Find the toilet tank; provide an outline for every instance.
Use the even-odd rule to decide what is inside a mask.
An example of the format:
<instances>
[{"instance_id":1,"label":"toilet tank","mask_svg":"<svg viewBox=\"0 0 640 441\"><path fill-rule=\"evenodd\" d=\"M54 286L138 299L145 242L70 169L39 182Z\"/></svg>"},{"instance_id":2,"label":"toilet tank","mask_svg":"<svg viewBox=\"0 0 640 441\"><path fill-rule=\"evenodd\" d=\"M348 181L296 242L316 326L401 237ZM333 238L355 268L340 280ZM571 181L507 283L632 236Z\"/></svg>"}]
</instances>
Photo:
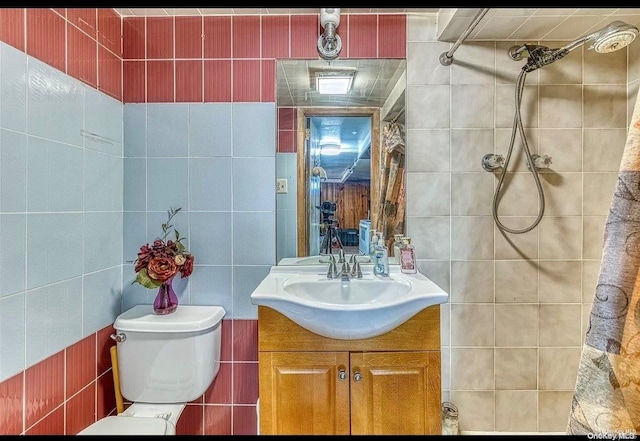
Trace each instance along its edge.
<instances>
[{"instance_id":1,"label":"toilet tank","mask_svg":"<svg viewBox=\"0 0 640 441\"><path fill-rule=\"evenodd\" d=\"M117 354L121 394L124 398L133 402L162 403L179 403L192 401L202 395L207 389L217 374L220 366L221 334L222 319L226 311L220 306L180 305L175 312L165 315L158 315L154 313L152 305L137 305L119 315L114 322L115 334L121 336L117 340Z\"/></svg>"}]
</instances>

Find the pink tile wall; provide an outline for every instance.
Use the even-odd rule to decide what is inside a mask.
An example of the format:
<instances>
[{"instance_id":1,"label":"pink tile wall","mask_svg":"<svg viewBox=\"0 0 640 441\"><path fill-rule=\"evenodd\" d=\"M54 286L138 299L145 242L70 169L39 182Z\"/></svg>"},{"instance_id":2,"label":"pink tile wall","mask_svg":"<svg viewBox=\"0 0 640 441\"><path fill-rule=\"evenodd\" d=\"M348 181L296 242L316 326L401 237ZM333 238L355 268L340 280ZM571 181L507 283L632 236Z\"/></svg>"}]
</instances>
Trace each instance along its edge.
<instances>
[{"instance_id":1,"label":"pink tile wall","mask_svg":"<svg viewBox=\"0 0 640 441\"><path fill-rule=\"evenodd\" d=\"M283 58L318 58L316 44L321 31L318 14L313 15L251 16L247 15L192 17L124 17L123 22L123 102L275 102L275 60ZM338 33L344 42L341 58L406 58L406 15L360 14L341 17Z\"/></svg>"},{"instance_id":2,"label":"pink tile wall","mask_svg":"<svg viewBox=\"0 0 640 441\"><path fill-rule=\"evenodd\" d=\"M41 434L74 435L97 420L116 412L116 405L111 365L110 348L114 343L109 337L115 330L109 325L9 379L0 383L0 435ZM258 373L257 320L222 320L221 366L218 374L206 392L197 399L187 404L176 429L179 435L197 434L214 435L257 434L256 403L258 396Z\"/></svg>"},{"instance_id":3,"label":"pink tile wall","mask_svg":"<svg viewBox=\"0 0 640 441\"><path fill-rule=\"evenodd\" d=\"M293 107L279 107L277 115L278 138L277 151L279 153L294 153L297 151L296 146L297 114L297 108Z\"/></svg>"},{"instance_id":4,"label":"pink tile wall","mask_svg":"<svg viewBox=\"0 0 640 441\"><path fill-rule=\"evenodd\" d=\"M109 326L79 341L73 345L34 365L0 384L0 435L35 434L75 434L96 420L114 412L115 404L109 347L113 342L108 336L115 331ZM105 388L105 379L109 380ZM106 401L108 408L103 408ZM105 399L107 392L110 397Z\"/></svg>"},{"instance_id":5,"label":"pink tile wall","mask_svg":"<svg viewBox=\"0 0 640 441\"><path fill-rule=\"evenodd\" d=\"M65 73L117 99L122 101L122 60L121 37L121 18L112 8L60 8L56 9L40 8L0 8L0 40L15 47Z\"/></svg>"}]
</instances>

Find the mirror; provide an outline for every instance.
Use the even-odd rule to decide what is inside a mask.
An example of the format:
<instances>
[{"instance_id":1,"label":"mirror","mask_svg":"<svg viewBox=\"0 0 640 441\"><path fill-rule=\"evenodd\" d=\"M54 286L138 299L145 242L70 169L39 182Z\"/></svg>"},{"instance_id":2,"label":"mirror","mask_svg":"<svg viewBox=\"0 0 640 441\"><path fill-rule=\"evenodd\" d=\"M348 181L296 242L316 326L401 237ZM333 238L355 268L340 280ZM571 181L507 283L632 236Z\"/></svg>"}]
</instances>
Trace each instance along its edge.
<instances>
[{"instance_id":1,"label":"mirror","mask_svg":"<svg viewBox=\"0 0 640 441\"><path fill-rule=\"evenodd\" d=\"M278 152L276 156L277 198L277 261L286 258L318 255L327 245L339 239L346 252L365 252L362 235L373 229L384 229L386 242L390 249L394 234L404 234L404 138L400 149L391 149L388 137L390 126L403 132L405 103L406 59L327 60L277 60ZM352 75L351 90L345 94L319 94L315 85L319 78L339 76Z\"/></svg>"}]
</instances>

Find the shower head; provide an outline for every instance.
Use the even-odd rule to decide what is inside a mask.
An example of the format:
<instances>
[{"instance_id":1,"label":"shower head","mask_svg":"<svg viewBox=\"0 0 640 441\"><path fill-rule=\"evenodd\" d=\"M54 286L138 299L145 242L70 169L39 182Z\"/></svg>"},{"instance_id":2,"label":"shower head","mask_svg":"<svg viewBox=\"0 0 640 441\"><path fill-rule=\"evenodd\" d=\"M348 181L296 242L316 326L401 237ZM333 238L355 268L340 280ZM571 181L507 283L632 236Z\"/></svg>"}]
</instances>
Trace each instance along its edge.
<instances>
[{"instance_id":1,"label":"shower head","mask_svg":"<svg viewBox=\"0 0 640 441\"><path fill-rule=\"evenodd\" d=\"M512 46L507 52L512 59L517 61L527 56L527 62L522 68L525 72L529 72L552 63L564 57L570 52L576 49L589 41L593 41L592 45L588 47L589 50L593 49L599 53L606 53L622 49L634 41L639 32L638 28L634 26L618 20L615 20L605 27L595 32L591 33L576 40L563 47L552 49L545 46L527 44L520 46Z\"/></svg>"},{"instance_id":2,"label":"shower head","mask_svg":"<svg viewBox=\"0 0 640 441\"><path fill-rule=\"evenodd\" d=\"M571 51L590 41L594 41L588 49L592 49L599 53L606 53L622 49L634 41L639 32L638 28L634 26L618 20L615 20L605 27L597 31L582 37L561 48Z\"/></svg>"}]
</instances>

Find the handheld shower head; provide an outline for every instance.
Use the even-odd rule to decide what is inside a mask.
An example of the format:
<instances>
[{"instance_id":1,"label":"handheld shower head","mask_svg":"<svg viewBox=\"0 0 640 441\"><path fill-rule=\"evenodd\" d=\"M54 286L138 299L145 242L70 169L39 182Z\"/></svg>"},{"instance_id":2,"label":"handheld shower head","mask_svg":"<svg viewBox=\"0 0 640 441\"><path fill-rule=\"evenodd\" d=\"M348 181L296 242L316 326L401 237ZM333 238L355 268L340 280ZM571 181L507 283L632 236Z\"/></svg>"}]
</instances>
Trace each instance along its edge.
<instances>
[{"instance_id":1,"label":"handheld shower head","mask_svg":"<svg viewBox=\"0 0 640 441\"><path fill-rule=\"evenodd\" d=\"M579 47L589 41L593 41L592 45L588 47L588 51L592 49L599 53L606 53L621 49L633 42L637 36L639 32L638 28L622 21L616 20L605 27L597 31L582 37L561 48L571 51Z\"/></svg>"},{"instance_id":2,"label":"handheld shower head","mask_svg":"<svg viewBox=\"0 0 640 441\"><path fill-rule=\"evenodd\" d=\"M637 27L633 26L621 21L614 21L605 28L600 31L596 37L594 42L590 49L592 48L599 53L608 53L625 47L634 41L637 36L639 31Z\"/></svg>"},{"instance_id":3,"label":"handheld shower head","mask_svg":"<svg viewBox=\"0 0 640 441\"><path fill-rule=\"evenodd\" d=\"M562 47L555 49L551 49L547 47L538 45L527 44L520 46L513 46L509 49L508 54L513 60L517 61L527 56L527 63L523 66L523 70L529 72L554 62L561 58L565 57L568 53L576 49L589 41L593 41L592 45L587 48L592 49L599 53L607 53L621 49L632 43L638 35L639 31L637 27L621 21L615 20L605 27L599 30L584 36Z\"/></svg>"}]
</instances>

